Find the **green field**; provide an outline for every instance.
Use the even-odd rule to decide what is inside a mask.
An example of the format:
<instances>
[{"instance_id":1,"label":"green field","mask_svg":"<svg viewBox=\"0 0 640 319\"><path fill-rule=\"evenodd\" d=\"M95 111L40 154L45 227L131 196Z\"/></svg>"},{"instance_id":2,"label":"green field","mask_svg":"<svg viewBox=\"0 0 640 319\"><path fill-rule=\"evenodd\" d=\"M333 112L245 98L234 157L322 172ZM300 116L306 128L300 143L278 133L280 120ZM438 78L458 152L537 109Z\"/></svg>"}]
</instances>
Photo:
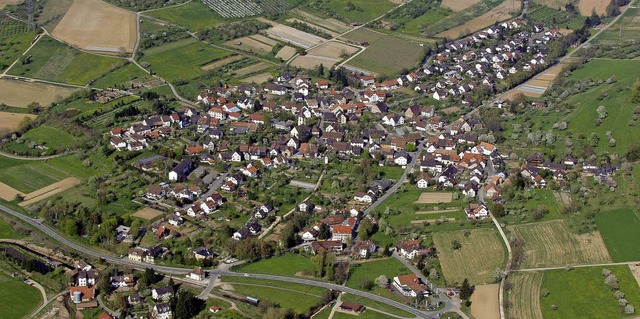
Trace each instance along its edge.
<instances>
[{"instance_id":1,"label":"green field","mask_svg":"<svg viewBox=\"0 0 640 319\"><path fill-rule=\"evenodd\" d=\"M391 306L360 296L349 294L343 294L341 298L342 301L357 303L361 304L367 307L371 307L376 309L382 311L398 316L406 318L413 318L416 316L407 312Z\"/></svg>"},{"instance_id":2,"label":"green field","mask_svg":"<svg viewBox=\"0 0 640 319\"><path fill-rule=\"evenodd\" d=\"M540 207L545 207L548 209L548 213L542 216L543 217L536 221L544 221L563 218L562 217L559 212L558 204L553 194L553 191L549 189L535 188L523 192L521 197L509 201L504 205L509 214L503 218L511 223L527 222L532 221L533 211Z\"/></svg>"},{"instance_id":3,"label":"green field","mask_svg":"<svg viewBox=\"0 0 640 319\"><path fill-rule=\"evenodd\" d=\"M212 62L227 57L233 52L217 49L190 38L147 50L140 62L146 62L150 64L149 70L159 75L170 82L193 79L204 73L201 67Z\"/></svg>"},{"instance_id":4,"label":"green field","mask_svg":"<svg viewBox=\"0 0 640 319\"><path fill-rule=\"evenodd\" d=\"M412 34L423 34L426 29L430 26L446 18L452 14L452 11L441 7L438 7L412 20L406 21L398 30L405 33Z\"/></svg>"},{"instance_id":5,"label":"green field","mask_svg":"<svg viewBox=\"0 0 640 319\"><path fill-rule=\"evenodd\" d=\"M4 271L0 271L0 285L2 285L2 289L0 289L0 303L4 305L1 317L6 318L21 318L26 317L39 306L42 301L41 293L37 288L29 286L17 278L10 278Z\"/></svg>"},{"instance_id":6,"label":"green field","mask_svg":"<svg viewBox=\"0 0 640 319\"><path fill-rule=\"evenodd\" d=\"M489 11L504 1L502 0L483 0L461 11L452 13L445 18L447 19L440 19L422 30L423 34L431 36L455 27L464 23Z\"/></svg>"},{"instance_id":7,"label":"green field","mask_svg":"<svg viewBox=\"0 0 640 319\"><path fill-rule=\"evenodd\" d=\"M5 69L21 56L23 52L27 49L37 33L33 31L29 31L28 26L25 24L9 18L5 16L0 16L0 46L3 50L0 50L0 71Z\"/></svg>"},{"instance_id":8,"label":"green field","mask_svg":"<svg viewBox=\"0 0 640 319\"><path fill-rule=\"evenodd\" d=\"M395 4L387 0L328 0L326 1L318 2L313 5L317 6L322 11L328 15L350 23L365 23L382 15L396 6Z\"/></svg>"},{"instance_id":9,"label":"green field","mask_svg":"<svg viewBox=\"0 0 640 319\"><path fill-rule=\"evenodd\" d=\"M237 284L233 284L234 292L247 296L253 297L263 301L267 300L275 304L279 304L283 309L292 309L297 313L302 314L307 312L312 307L318 304L321 299L321 295L312 295L305 292L307 287L299 285L295 291L259 286Z\"/></svg>"},{"instance_id":10,"label":"green field","mask_svg":"<svg viewBox=\"0 0 640 319\"><path fill-rule=\"evenodd\" d=\"M135 80L143 82L152 78L152 77L138 67L134 63L129 63L124 66L106 74L94 82L93 86L96 87L105 89L111 87L115 87L116 85L120 85L132 80Z\"/></svg>"},{"instance_id":11,"label":"green field","mask_svg":"<svg viewBox=\"0 0 640 319\"><path fill-rule=\"evenodd\" d=\"M637 244L640 242L640 220L636 215L631 208L603 212L596 214L596 221L601 234L613 261L615 262L634 261L640 260L640 245Z\"/></svg>"},{"instance_id":12,"label":"green field","mask_svg":"<svg viewBox=\"0 0 640 319\"><path fill-rule=\"evenodd\" d=\"M84 85L94 80L118 66L123 64L123 60L119 59L85 53L63 44L52 38L44 35L37 44L28 52L27 56L30 56L30 63L23 64L18 62L10 71L10 74L73 84L80 85Z\"/></svg>"},{"instance_id":13,"label":"green field","mask_svg":"<svg viewBox=\"0 0 640 319\"><path fill-rule=\"evenodd\" d=\"M628 122L633 116L634 106L629 91L625 89L634 83L640 71L640 60L615 60L593 59L582 67L574 71L571 77L582 80L605 81L613 76L617 79L616 83L609 84L605 83L594 87L567 99L567 103L575 105L575 109L566 119L570 123L567 131L576 134L587 132L596 133L600 140L596 148L597 153L612 152L624 154L629 144L637 141L637 137L640 132L640 126L628 126ZM601 105L605 106L608 115L599 126L595 126L594 122L598 117L596 110ZM607 131L611 131L613 137L616 141L616 146L610 148L606 134ZM558 150L564 150L564 139L558 138L556 144ZM609 96L605 99L601 99L604 92Z\"/></svg>"},{"instance_id":14,"label":"green field","mask_svg":"<svg viewBox=\"0 0 640 319\"><path fill-rule=\"evenodd\" d=\"M534 22L541 22L546 25L553 26L575 30L581 28L584 24L584 17L579 14L572 15L568 15L566 11L562 11L546 6L534 4L530 4L527 16Z\"/></svg>"},{"instance_id":15,"label":"green field","mask_svg":"<svg viewBox=\"0 0 640 319\"><path fill-rule=\"evenodd\" d=\"M20 234L16 232L12 226L4 219L0 218L0 238L5 239L19 239L25 237Z\"/></svg>"},{"instance_id":16,"label":"green field","mask_svg":"<svg viewBox=\"0 0 640 319\"><path fill-rule=\"evenodd\" d=\"M421 60L425 51L419 44L411 42L395 36L388 35L380 38L370 43L368 47L360 54L348 62L348 64L355 67L373 72L378 74L391 75L399 74L403 69L410 69L416 66Z\"/></svg>"},{"instance_id":17,"label":"green field","mask_svg":"<svg viewBox=\"0 0 640 319\"><path fill-rule=\"evenodd\" d=\"M23 138L36 142L40 145L44 145L50 148L57 149L64 149L72 146L78 139L72 135L60 129L53 127L43 125L35 128L23 134Z\"/></svg>"},{"instance_id":18,"label":"green field","mask_svg":"<svg viewBox=\"0 0 640 319\"><path fill-rule=\"evenodd\" d=\"M601 272L603 268L609 269L617 277L621 291L625 294L625 298L634 306L640 305L640 288L627 265L617 266L578 268L569 271L563 270L552 270L544 272L541 289L546 289L551 293L546 297L541 297L540 304L544 319L579 318L617 318L626 317L621 312L612 290L604 284L604 278ZM552 305L559 307L555 311L551 309Z\"/></svg>"},{"instance_id":19,"label":"green field","mask_svg":"<svg viewBox=\"0 0 640 319\"><path fill-rule=\"evenodd\" d=\"M289 253L284 255L263 260L255 263L243 264L234 269L239 272L248 272L269 274L278 275L292 276L300 272L308 272L312 273L314 269L314 265L310 259L304 256L297 254Z\"/></svg>"},{"instance_id":20,"label":"green field","mask_svg":"<svg viewBox=\"0 0 640 319\"><path fill-rule=\"evenodd\" d=\"M412 273L402 263L394 258L388 258L388 259L372 261L356 264L351 264L349 273L349 277L346 285L351 288L362 289L362 284L367 281L375 282L376 278L384 274L391 282L395 276ZM388 298L402 301L402 297L384 288L379 288L376 283L371 292L378 295Z\"/></svg>"},{"instance_id":21,"label":"green field","mask_svg":"<svg viewBox=\"0 0 640 319\"><path fill-rule=\"evenodd\" d=\"M59 171L53 170L44 162L40 161L31 161L29 162L23 162L19 165L0 168L0 181L24 193L28 193L58 181L69 176Z\"/></svg>"},{"instance_id":22,"label":"green field","mask_svg":"<svg viewBox=\"0 0 640 319\"><path fill-rule=\"evenodd\" d=\"M173 23L183 27L193 32L200 31L214 26L224 21L222 17L205 5L200 1L193 1L185 5L164 9L160 9L145 13L146 15Z\"/></svg>"},{"instance_id":23,"label":"green field","mask_svg":"<svg viewBox=\"0 0 640 319\"><path fill-rule=\"evenodd\" d=\"M337 319L390 319L395 318L397 317L392 317L379 312L376 312L372 310L365 310L363 313L359 314L351 314L339 312L336 312L332 318Z\"/></svg>"},{"instance_id":24,"label":"green field","mask_svg":"<svg viewBox=\"0 0 640 319\"><path fill-rule=\"evenodd\" d=\"M302 291L309 294L322 295L325 289L320 287L314 286L303 286L299 284L281 281L273 281L265 279L250 278L244 277L221 277L224 282L252 284L271 286L271 287L289 289Z\"/></svg>"}]
</instances>

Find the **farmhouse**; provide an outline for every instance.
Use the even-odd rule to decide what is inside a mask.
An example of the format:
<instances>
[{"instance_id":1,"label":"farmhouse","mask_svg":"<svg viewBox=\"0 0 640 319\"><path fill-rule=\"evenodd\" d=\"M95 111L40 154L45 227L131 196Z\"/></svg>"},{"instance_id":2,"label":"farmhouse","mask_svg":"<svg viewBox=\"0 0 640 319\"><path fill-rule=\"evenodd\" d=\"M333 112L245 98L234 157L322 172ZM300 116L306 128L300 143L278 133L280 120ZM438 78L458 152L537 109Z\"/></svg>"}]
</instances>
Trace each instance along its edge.
<instances>
[{"instance_id":1,"label":"farmhouse","mask_svg":"<svg viewBox=\"0 0 640 319\"><path fill-rule=\"evenodd\" d=\"M407 241L401 241L396 244L396 251L402 256L408 259L412 259L419 254L420 248L420 242L417 240L409 240Z\"/></svg>"},{"instance_id":2,"label":"farmhouse","mask_svg":"<svg viewBox=\"0 0 640 319\"><path fill-rule=\"evenodd\" d=\"M489 212L485 205L481 203L473 203L468 206L470 207L465 208L465 212L467 217L467 219L483 219L487 217L488 217Z\"/></svg>"}]
</instances>

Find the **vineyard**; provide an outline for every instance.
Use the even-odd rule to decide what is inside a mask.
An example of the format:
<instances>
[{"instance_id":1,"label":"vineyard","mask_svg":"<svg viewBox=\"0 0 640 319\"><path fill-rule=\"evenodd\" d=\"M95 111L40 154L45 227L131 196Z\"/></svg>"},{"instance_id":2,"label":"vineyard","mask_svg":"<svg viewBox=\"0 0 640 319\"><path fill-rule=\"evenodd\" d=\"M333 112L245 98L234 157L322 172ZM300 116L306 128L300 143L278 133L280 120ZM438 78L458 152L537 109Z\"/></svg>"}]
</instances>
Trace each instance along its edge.
<instances>
[{"instance_id":1,"label":"vineyard","mask_svg":"<svg viewBox=\"0 0 640 319\"><path fill-rule=\"evenodd\" d=\"M224 18L230 19L235 18L241 18L259 15L264 13L268 15L280 15L286 10L290 9L301 1L283 0L263 0L259 1L243 0L202 0L202 2Z\"/></svg>"}]
</instances>

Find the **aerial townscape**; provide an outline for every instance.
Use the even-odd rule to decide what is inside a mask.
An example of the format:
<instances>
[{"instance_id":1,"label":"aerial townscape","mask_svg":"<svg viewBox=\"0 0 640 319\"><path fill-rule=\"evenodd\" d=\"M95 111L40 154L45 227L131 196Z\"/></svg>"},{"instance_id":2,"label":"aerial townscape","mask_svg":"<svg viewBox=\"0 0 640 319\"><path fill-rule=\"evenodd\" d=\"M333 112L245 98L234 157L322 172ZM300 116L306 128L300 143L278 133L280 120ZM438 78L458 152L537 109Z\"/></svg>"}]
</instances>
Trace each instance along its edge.
<instances>
[{"instance_id":1,"label":"aerial townscape","mask_svg":"<svg viewBox=\"0 0 640 319\"><path fill-rule=\"evenodd\" d=\"M633 0L0 0L0 318L157 319L219 318L236 319L391 319L398 318L497 319L638 318L640 302L640 31L640 8Z\"/></svg>"}]
</instances>

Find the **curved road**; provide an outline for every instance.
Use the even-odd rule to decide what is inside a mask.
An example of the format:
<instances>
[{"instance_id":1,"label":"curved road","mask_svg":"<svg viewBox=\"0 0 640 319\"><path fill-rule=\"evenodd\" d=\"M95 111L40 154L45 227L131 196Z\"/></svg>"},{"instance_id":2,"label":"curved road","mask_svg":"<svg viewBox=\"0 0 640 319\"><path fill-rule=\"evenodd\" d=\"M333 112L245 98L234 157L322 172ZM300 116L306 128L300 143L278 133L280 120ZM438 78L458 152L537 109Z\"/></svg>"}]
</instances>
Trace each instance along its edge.
<instances>
[{"instance_id":1,"label":"curved road","mask_svg":"<svg viewBox=\"0 0 640 319\"><path fill-rule=\"evenodd\" d=\"M39 220L28 217L0 204L0 210L31 225L50 237L64 245L83 254L97 258L101 258L110 263L139 269L144 267L153 269L156 271L173 275L184 275L189 273L191 269L163 266L145 263L131 261L127 259L117 258L82 246L60 235L45 225ZM221 276L246 277L279 281L290 282L304 285L315 286L324 288L353 294L377 301L413 314L418 318L431 318L430 314L435 314L436 312L421 311L396 301L392 300L370 293L336 284L305 279L263 274L238 273L227 270L220 270L214 269L209 271L210 276ZM198 285L207 286L206 281Z\"/></svg>"}]
</instances>

